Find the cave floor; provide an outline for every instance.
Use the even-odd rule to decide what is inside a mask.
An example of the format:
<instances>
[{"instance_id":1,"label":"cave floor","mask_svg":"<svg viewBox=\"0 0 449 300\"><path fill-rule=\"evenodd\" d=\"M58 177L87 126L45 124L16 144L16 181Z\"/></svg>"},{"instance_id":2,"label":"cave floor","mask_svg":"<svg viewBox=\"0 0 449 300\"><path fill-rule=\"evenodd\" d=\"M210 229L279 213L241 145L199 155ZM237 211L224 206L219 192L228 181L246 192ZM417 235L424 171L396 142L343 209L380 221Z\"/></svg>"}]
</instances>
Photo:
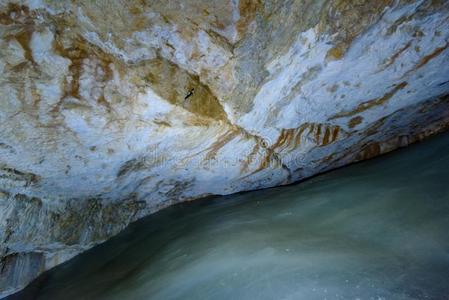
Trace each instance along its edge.
<instances>
[{"instance_id":1,"label":"cave floor","mask_svg":"<svg viewBox=\"0 0 449 300\"><path fill-rule=\"evenodd\" d=\"M10 299L243 299L449 299L449 134L443 134L427 141L376 159L354 165L318 176L296 185L203 200L171 207L133 224L118 236L103 244L44 274L21 293L14 295Z\"/></svg>"}]
</instances>

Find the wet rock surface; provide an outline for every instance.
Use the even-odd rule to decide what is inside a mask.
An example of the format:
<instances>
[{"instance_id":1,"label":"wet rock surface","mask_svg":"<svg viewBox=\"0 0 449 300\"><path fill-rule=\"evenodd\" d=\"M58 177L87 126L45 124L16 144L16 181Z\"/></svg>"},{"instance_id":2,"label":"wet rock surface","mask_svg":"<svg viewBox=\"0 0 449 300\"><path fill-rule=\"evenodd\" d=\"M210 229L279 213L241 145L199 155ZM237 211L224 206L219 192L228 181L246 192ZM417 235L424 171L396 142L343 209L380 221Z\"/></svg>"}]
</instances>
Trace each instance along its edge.
<instances>
[{"instance_id":1,"label":"wet rock surface","mask_svg":"<svg viewBox=\"0 0 449 300\"><path fill-rule=\"evenodd\" d=\"M308 1L230 1L16 1L0 2L0 246L1 266L0 295L6 295L21 288L40 273L117 234L131 222L173 204L210 195L221 195L291 183L328 170L394 150L446 129L449 118L449 26L449 3L445 1Z\"/></svg>"}]
</instances>

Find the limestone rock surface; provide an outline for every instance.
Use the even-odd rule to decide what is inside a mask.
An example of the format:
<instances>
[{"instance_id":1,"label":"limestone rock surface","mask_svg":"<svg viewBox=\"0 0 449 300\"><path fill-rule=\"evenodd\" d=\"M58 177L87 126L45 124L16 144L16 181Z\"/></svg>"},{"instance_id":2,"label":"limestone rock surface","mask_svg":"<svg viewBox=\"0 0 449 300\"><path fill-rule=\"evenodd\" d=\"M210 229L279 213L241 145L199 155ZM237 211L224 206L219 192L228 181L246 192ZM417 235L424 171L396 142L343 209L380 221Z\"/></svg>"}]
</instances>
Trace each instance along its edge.
<instances>
[{"instance_id":1,"label":"limestone rock surface","mask_svg":"<svg viewBox=\"0 0 449 300\"><path fill-rule=\"evenodd\" d=\"M169 205L211 195L220 195L287 184L351 163L376 156L409 144L446 129L449 123L449 1L440 0L195 0L27 0L0 0L0 297L21 289L38 275L118 233L131 222Z\"/></svg>"}]
</instances>

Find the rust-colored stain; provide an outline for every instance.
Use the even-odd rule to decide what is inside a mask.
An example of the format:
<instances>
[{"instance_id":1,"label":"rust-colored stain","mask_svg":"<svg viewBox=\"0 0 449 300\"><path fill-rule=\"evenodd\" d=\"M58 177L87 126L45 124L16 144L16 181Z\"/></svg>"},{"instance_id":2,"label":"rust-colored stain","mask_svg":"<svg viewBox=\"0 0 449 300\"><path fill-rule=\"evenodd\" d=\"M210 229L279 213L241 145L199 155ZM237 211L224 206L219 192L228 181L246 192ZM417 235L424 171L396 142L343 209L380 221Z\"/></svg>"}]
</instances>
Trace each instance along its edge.
<instances>
[{"instance_id":1,"label":"rust-colored stain","mask_svg":"<svg viewBox=\"0 0 449 300\"><path fill-rule=\"evenodd\" d=\"M212 145L204 151L208 151L206 155L205 160L210 160L215 159L216 156L219 150L225 146L228 143L235 138L240 134L240 130L236 129L237 128L233 128L227 132L221 137L216 140Z\"/></svg>"},{"instance_id":2,"label":"rust-colored stain","mask_svg":"<svg viewBox=\"0 0 449 300\"><path fill-rule=\"evenodd\" d=\"M5 25L12 25L16 26L21 29L13 34L6 36L7 39L16 39L24 50L24 58L31 62L35 63L32 55L32 51L30 47L30 43L32 34L34 30L34 20L32 15L31 15L28 7L24 5L20 5L9 3L6 11L0 12L0 24Z\"/></svg>"},{"instance_id":3,"label":"rust-colored stain","mask_svg":"<svg viewBox=\"0 0 449 300\"><path fill-rule=\"evenodd\" d=\"M311 137L315 144L319 147L323 147L333 143L338 139L341 128L337 126L325 124L313 123L305 123L297 128L287 129L282 130L276 142L270 147L266 149L267 153L258 168L252 174L256 173L263 169L269 167L271 162L275 162L279 165L282 165L278 156L278 153L282 153L294 151L294 150L299 148L301 144L301 139L306 131L307 137Z\"/></svg>"},{"instance_id":4,"label":"rust-colored stain","mask_svg":"<svg viewBox=\"0 0 449 300\"><path fill-rule=\"evenodd\" d=\"M34 60L32 55L32 51L30 47L30 43L31 39L32 31L25 28L24 30L19 33L15 35L16 40L19 42L21 46L24 50L24 57L29 61L34 63Z\"/></svg>"},{"instance_id":5,"label":"rust-colored stain","mask_svg":"<svg viewBox=\"0 0 449 300\"><path fill-rule=\"evenodd\" d=\"M340 127L339 126L335 126L333 130L332 141L336 141L339 135L340 129Z\"/></svg>"},{"instance_id":6,"label":"rust-colored stain","mask_svg":"<svg viewBox=\"0 0 449 300\"><path fill-rule=\"evenodd\" d=\"M431 53L423 57L415 67L407 72L404 76L408 75L410 73L415 71L419 69L441 54L441 53L449 47L449 43L448 41L445 45L436 49Z\"/></svg>"},{"instance_id":7,"label":"rust-colored stain","mask_svg":"<svg viewBox=\"0 0 449 300\"><path fill-rule=\"evenodd\" d=\"M384 70L396 62L397 58L411 46L412 42L413 41L409 41L405 46L400 49L388 59L380 71Z\"/></svg>"},{"instance_id":8,"label":"rust-colored stain","mask_svg":"<svg viewBox=\"0 0 449 300\"><path fill-rule=\"evenodd\" d=\"M331 129L330 127L326 127L324 136L322 142L322 144L323 146L328 145L331 141Z\"/></svg>"},{"instance_id":9,"label":"rust-colored stain","mask_svg":"<svg viewBox=\"0 0 449 300\"><path fill-rule=\"evenodd\" d=\"M300 127L292 129L283 129L277 141L270 149L280 152L287 151L291 151L300 146L301 138L305 130L308 129L308 136L312 136L315 143L319 146L325 146L330 144L336 141L338 137L340 131L340 127L338 126L324 124L312 123L304 123Z\"/></svg>"},{"instance_id":10,"label":"rust-colored stain","mask_svg":"<svg viewBox=\"0 0 449 300\"><path fill-rule=\"evenodd\" d=\"M152 121L154 122L153 123L162 127L171 127L172 125L168 122L164 120L156 119Z\"/></svg>"},{"instance_id":11,"label":"rust-colored stain","mask_svg":"<svg viewBox=\"0 0 449 300\"><path fill-rule=\"evenodd\" d=\"M247 172L250 164L254 161L254 159L259 152L260 148L261 147L259 143L256 143L253 148L251 152L248 156L246 160L244 162L241 168L240 172L243 173Z\"/></svg>"},{"instance_id":12,"label":"rust-colored stain","mask_svg":"<svg viewBox=\"0 0 449 300\"><path fill-rule=\"evenodd\" d=\"M381 154L382 154L382 148L379 142L374 142L364 147L363 148L360 152L357 157L357 160L364 160L372 158Z\"/></svg>"},{"instance_id":13,"label":"rust-colored stain","mask_svg":"<svg viewBox=\"0 0 449 300\"><path fill-rule=\"evenodd\" d=\"M97 103L103 106L106 110L109 113L113 112L113 108L111 104L107 101L103 92L103 95L102 93L98 99L97 98Z\"/></svg>"},{"instance_id":14,"label":"rust-colored stain","mask_svg":"<svg viewBox=\"0 0 449 300\"><path fill-rule=\"evenodd\" d=\"M317 130L316 137L316 144L320 146L321 147L326 146L330 144L335 142L338 138L340 130L340 126L328 125L322 125L320 124ZM326 126L324 130L321 130L322 126Z\"/></svg>"},{"instance_id":15,"label":"rust-colored stain","mask_svg":"<svg viewBox=\"0 0 449 300\"><path fill-rule=\"evenodd\" d=\"M282 163L277 153L275 152L270 148L268 150L267 148L267 153L262 160L257 169L250 174L251 175L255 174L266 168L271 167L275 168L279 166L282 166Z\"/></svg>"},{"instance_id":16,"label":"rust-colored stain","mask_svg":"<svg viewBox=\"0 0 449 300\"><path fill-rule=\"evenodd\" d=\"M166 100L173 104L181 107L199 116L205 117L217 120L227 120L226 114L221 104L210 88L200 80L199 76L189 73L184 69L161 57L157 57L134 68L135 77L131 81L138 86L149 86L159 95Z\"/></svg>"},{"instance_id":17,"label":"rust-colored stain","mask_svg":"<svg viewBox=\"0 0 449 300\"><path fill-rule=\"evenodd\" d=\"M348 123L348 127L351 128L353 128L362 123L363 119L363 117L359 116L352 118Z\"/></svg>"},{"instance_id":18,"label":"rust-colored stain","mask_svg":"<svg viewBox=\"0 0 449 300\"><path fill-rule=\"evenodd\" d=\"M331 117L331 118L328 119L331 120L344 117L352 116L367 110L373 107L381 105L385 103L390 99L399 91L405 88L408 84L407 82L401 82L401 83L395 86L392 90L388 92L383 96L375 99L369 100L358 105L354 110L350 111L342 112Z\"/></svg>"},{"instance_id":19,"label":"rust-colored stain","mask_svg":"<svg viewBox=\"0 0 449 300\"><path fill-rule=\"evenodd\" d=\"M328 61L342 59L354 40L367 28L371 25L382 15L382 11L394 1L392 0L359 0L355 1L341 0L326 1L321 10L321 15L318 28L320 32L324 32L330 35L335 35L336 46L329 51L326 57Z\"/></svg>"},{"instance_id":20,"label":"rust-colored stain","mask_svg":"<svg viewBox=\"0 0 449 300\"><path fill-rule=\"evenodd\" d=\"M257 11L258 8L261 4L260 0L240 0L239 3L239 8L240 18L236 25L237 31L241 34L245 32L249 24L255 19Z\"/></svg>"},{"instance_id":21,"label":"rust-colored stain","mask_svg":"<svg viewBox=\"0 0 449 300\"><path fill-rule=\"evenodd\" d=\"M98 82L107 82L113 78L113 72L110 66L112 64L118 66L117 62L113 56L106 53L102 50L94 46L80 38L73 40L72 44L65 47L60 42L61 38L56 37L54 41L53 46L55 53L65 58L70 60L69 72L71 80L65 80L63 84L64 94L62 99L69 96L81 100L82 98L80 94L80 81L83 71L83 64L86 59L93 59L99 64L94 75ZM100 96L96 99L97 103L104 107L109 114L114 111L112 106L106 98L103 91ZM60 103L53 108L53 112L57 113L63 103ZM65 109L81 107L78 105L64 105Z\"/></svg>"},{"instance_id":22,"label":"rust-colored stain","mask_svg":"<svg viewBox=\"0 0 449 300\"><path fill-rule=\"evenodd\" d=\"M0 24L3 25L10 25L21 21L29 16L30 12L28 7L24 5L21 5L13 3L8 3L7 7L5 11L0 11Z\"/></svg>"},{"instance_id":23,"label":"rust-colored stain","mask_svg":"<svg viewBox=\"0 0 449 300\"><path fill-rule=\"evenodd\" d=\"M147 17L145 13L152 1L145 2L132 0L126 1L112 1L98 0L96 1L78 1L76 4L90 20L94 24L96 33L104 40L110 38L117 47L122 49L126 48L126 37L132 36L133 32L138 32L150 27L151 23L150 18ZM108 37L108 33L112 35Z\"/></svg>"},{"instance_id":24,"label":"rust-colored stain","mask_svg":"<svg viewBox=\"0 0 449 300\"><path fill-rule=\"evenodd\" d=\"M317 144L319 143L321 134L321 124L317 124L317 129L315 133L315 140Z\"/></svg>"},{"instance_id":25,"label":"rust-colored stain","mask_svg":"<svg viewBox=\"0 0 449 300\"><path fill-rule=\"evenodd\" d=\"M301 141L301 137L305 130L311 126L314 126L314 124L310 125L311 124L306 123L297 128L287 129L283 129L277 141L271 146L271 150L286 151L290 151L294 149L299 146Z\"/></svg>"},{"instance_id":26,"label":"rust-colored stain","mask_svg":"<svg viewBox=\"0 0 449 300\"><path fill-rule=\"evenodd\" d=\"M332 48L328 51L326 55L326 59L330 61L334 60L338 60L342 59L346 51L346 47L344 44L340 44Z\"/></svg>"},{"instance_id":27,"label":"rust-colored stain","mask_svg":"<svg viewBox=\"0 0 449 300\"><path fill-rule=\"evenodd\" d=\"M21 171L12 167L10 167L6 165L0 165L0 178L7 179L14 181L22 181L26 183L26 186L37 184L41 179L41 177L40 176L30 172Z\"/></svg>"}]
</instances>

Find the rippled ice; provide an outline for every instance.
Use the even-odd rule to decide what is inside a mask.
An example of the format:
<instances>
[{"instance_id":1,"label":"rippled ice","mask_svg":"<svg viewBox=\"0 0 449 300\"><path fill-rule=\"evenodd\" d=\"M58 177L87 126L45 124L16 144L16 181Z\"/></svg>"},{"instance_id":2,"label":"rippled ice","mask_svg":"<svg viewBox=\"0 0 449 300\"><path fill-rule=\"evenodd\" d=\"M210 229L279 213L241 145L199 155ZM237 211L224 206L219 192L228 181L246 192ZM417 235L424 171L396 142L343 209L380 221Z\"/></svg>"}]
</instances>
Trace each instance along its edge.
<instances>
[{"instance_id":1,"label":"rippled ice","mask_svg":"<svg viewBox=\"0 0 449 300\"><path fill-rule=\"evenodd\" d=\"M373 160L335 171L292 186L211 199L172 207L134 224L119 236L44 275L16 298L61 299L308 299L449 299L449 135L445 134L419 145Z\"/></svg>"}]
</instances>

